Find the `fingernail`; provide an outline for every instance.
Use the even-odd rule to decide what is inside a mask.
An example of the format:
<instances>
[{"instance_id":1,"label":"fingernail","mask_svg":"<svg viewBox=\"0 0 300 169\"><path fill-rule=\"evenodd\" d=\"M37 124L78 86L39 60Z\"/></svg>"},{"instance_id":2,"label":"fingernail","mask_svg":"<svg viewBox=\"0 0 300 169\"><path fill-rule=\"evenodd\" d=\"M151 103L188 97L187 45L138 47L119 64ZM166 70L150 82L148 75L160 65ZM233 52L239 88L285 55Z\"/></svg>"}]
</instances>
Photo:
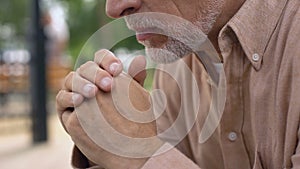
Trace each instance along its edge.
<instances>
[{"instance_id":1,"label":"fingernail","mask_svg":"<svg viewBox=\"0 0 300 169\"><path fill-rule=\"evenodd\" d=\"M94 90L94 86L91 84L86 84L83 89L86 94L89 94L93 92Z\"/></svg>"},{"instance_id":2,"label":"fingernail","mask_svg":"<svg viewBox=\"0 0 300 169\"><path fill-rule=\"evenodd\" d=\"M73 94L72 96L72 100L75 105L77 102L79 102L79 100L81 96L78 94Z\"/></svg>"},{"instance_id":3,"label":"fingernail","mask_svg":"<svg viewBox=\"0 0 300 169\"><path fill-rule=\"evenodd\" d=\"M107 87L111 86L112 82L112 79L108 77L106 77L102 79L100 83L101 83L101 87L103 88L107 88Z\"/></svg>"},{"instance_id":4,"label":"fingernail","mask_svg":"<svg viewBox=\"0 0 300 169\"><path fill-rule=\"evenodd\" d=\"M112 63L109 68L110 72L114 74L115 73L119 70L120 66L120 64L115 62L116 63Z\"/></svg>"}]
</instances>

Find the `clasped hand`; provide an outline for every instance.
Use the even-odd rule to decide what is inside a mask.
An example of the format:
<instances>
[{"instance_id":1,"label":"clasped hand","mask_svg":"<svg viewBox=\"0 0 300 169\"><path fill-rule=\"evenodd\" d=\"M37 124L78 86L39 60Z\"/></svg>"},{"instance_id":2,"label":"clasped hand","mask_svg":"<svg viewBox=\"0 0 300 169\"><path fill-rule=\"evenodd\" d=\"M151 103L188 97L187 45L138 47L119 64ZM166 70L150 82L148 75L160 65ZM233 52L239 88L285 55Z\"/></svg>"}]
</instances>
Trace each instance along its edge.
<instances>
[{"instance_id":1,"label":"clasped hand","mask_svg":"<svg viewBox=\"0 0 300 169\"><path fill-rule=\"evenodd\" d=\"M131 158L109 152L98 145L91 139L83 129L76 114L77 108L83 106L89 99L96 99L97 102L102 114L115 130L126 136L134 138L146 138L156 136L156 126L155 121L148 123L140 123L128 120L121 115L115 107L111 92L115 88L122 92L122 83L126 83L131 79L122 73L122 63L113 53L107 50L100 50L95 54L94 61L89 61L82 65L75 71L69 73L66 77L62 88L56 96L56 107L58 115L65 130L71 137L75 144L86 157L93 162L107 169L133 168L141 168L148 158ZM123 89L130 91L129 98L133 106L141 110L149 108L151 105L148 92L142 88L142 85L146 76L145 66L146 64L144 57L138 56L133 61L129 68L128 73L134 80L130 81L129 89ZM156 147L151 147L155 152ZM122 100L117 101L122 103ZM87 111L93 111L91 110L87 109Z\"/></svg>"}]
</instances>

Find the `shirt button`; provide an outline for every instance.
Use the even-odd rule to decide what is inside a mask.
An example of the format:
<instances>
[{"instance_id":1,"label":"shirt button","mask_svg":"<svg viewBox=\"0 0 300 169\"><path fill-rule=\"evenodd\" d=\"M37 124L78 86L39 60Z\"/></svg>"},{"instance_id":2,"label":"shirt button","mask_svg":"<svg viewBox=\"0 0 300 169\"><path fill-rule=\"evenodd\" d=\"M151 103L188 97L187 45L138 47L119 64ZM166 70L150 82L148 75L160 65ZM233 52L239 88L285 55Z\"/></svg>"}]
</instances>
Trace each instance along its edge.
<instances>
[{"instance_id":1,"label":"shirt button","mask_svg":"<svg viewBox=\"0 0 300 169\"><path fill-rule=\"evenodd\" d=\"M228 135L228 139L231 141L235 141L237 138L237 134L234 132L230 132Z\"/></svg>"},{"instance_id":2,"label":"shirt button","mask_svg":"<svg viewBox=\"0 0 300 169\"><path fill-rule=\"evenodd\" d=\"M256 53L252 55L252 60L256 62L259 61L260 57L259 54Z\"/></svg>"}]
</instances>

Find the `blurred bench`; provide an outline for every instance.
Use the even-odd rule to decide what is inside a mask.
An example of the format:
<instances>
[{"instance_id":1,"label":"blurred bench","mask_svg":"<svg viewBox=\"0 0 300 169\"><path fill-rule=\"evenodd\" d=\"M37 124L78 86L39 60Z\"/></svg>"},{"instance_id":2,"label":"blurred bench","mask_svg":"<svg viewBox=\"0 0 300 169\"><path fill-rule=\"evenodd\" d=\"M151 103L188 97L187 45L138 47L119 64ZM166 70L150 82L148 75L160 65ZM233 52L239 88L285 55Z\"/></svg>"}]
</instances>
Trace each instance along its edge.
<instances>
[{"instance_id":1,"label":"blurred bench","mask_svg":"<svg viewBox=\"0 0 300 169\"><path fill-rule=\"evenodd\" d=\"M56 93L60 88L61 90L62 85L64 81L64 77L71 71L71 68L69 67L57 65L48 65L47 70L47 80L48 88L51 92L55 92Z\"/></svg>"},{"instance_id":2,"label":"blurred bench","mask_svg":"<svg viewBox=\"0 0 300 169\"><path fill-rule=\"evenodd\" d=\"M4 64L0 65L0 93L4 94L13 92L22 93L28 93L29 91L30 82L29 73L29 65L13 64ZM47 83L47 87L50 92L56 92L61 88L64 78L71 70L69 67L58 65L48 65L46 71L47 72L46 77Z\"/></svg>"}]
</instances>

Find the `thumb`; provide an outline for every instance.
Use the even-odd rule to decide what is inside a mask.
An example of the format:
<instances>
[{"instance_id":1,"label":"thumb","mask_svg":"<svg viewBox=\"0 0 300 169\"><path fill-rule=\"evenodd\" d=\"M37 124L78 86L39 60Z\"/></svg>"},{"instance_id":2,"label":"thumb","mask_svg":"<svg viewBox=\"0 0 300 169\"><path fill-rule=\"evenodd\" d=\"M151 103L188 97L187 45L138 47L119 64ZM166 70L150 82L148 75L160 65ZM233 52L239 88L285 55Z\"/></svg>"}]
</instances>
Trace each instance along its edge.
<instances>
[{"instance_id":1,"label":"thumb","mask_svg":"<svg viewBox=\"0 0 300 169\"><path fill-rule=\"evenodd\" d=\"M132 77L141 85L143 85L145 79L147 74L145 69L146 67L146 61L145 57L141 56L138 56L134 58L130 65L128 69L128 74Z\"/></svg>"}]
</instances>

